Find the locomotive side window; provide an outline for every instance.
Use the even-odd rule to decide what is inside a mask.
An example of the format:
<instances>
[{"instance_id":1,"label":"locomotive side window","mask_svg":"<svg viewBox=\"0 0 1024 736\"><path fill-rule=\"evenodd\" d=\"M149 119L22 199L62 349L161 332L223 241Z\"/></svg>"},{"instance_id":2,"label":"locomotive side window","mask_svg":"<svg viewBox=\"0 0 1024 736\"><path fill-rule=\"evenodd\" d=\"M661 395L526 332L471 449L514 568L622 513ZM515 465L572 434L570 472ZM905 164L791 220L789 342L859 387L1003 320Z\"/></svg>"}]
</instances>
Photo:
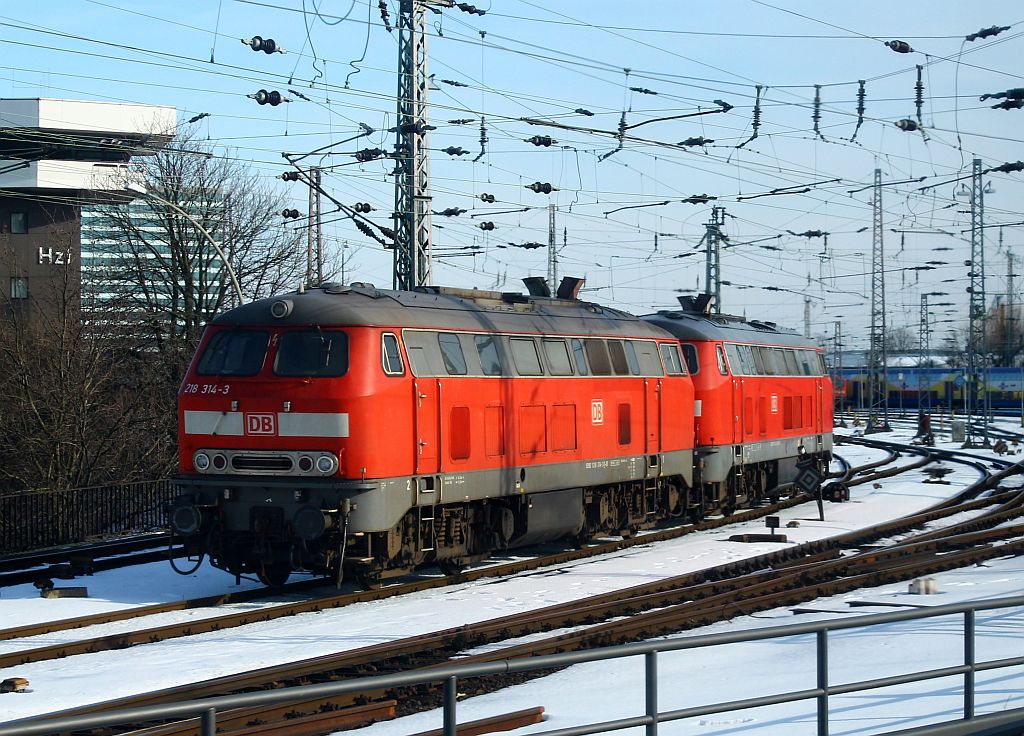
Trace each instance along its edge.
<instances>
[{"instance_id":1,"label":"locomotive side window","mask_svg":"<svg viewBox=\"0 0 1024 736\"><path fill-rule=\"evenodd\" d=\"M582 376L590 374L583 345L581 339L571 339L571 344L574 360L576 367L577 373Z\"/></svg>"},{"instance_id":2,"label":"locomotive side window","mask_svg":"<svg viewBox=\"0 0 1024 736\"><path fill-rule=\"evenodd\" d=\"M666 373L670 375L685 375L685 371L680 356L677 346L672 344L660 344L660 350L661 356L664 363Z\"/></svg>"},{"instance_id":3,"label":"locomotive side window","mask_svg":"<svg viewBox=\"0 0 1024 736\"><path fill-rule=\"evenodd\" d=\"M799 375L800 371L797 362L796 352L791 349L783 351L788 375Z\"/></svg>"},{"instance_id":4,"label":"locomotive side window","mask_svg":"<svg viewBox=\"0 0 1024 736\"><path fill-rule=\"evenodd\" d=\"M624 341L625 353L630 372L632 375L640 375L641 373L639 361L637 355L636 349L632 341L628 340Z\"/></svg>"},{"instance_id":5,"label":"locomotive side window","mask_svg":"<svg viewBox=\"0 0 1024 736\"><path fill-rule=\"evenodd\" d=\"M683 343L682 348L687 370L691 375L695 375L699 373L699 363L696 348L693 344Z\"/></svg>"},{"instance_id":6,"label":"locomotive side window","mask_svg":"<svg viewBox=\"0 0 1024 736\"><path fill-rule=\"evenodd\" d=\"M628 359L631 351L637 358L640 375L651 376L660 376L664 375L664 371L661 361L658 357L658 351L657 344L652 341L646 340L642 341L626 341Z\"/></svg>"},{"instance_id":7,"label":"locomotive side window","mask_svg":"<svg viewBox=\"0 0 1024 736\"><path fill-rule=\"evenodd\" d=\"M612 370L611 361L609 356L607 347L604 341L599 339L584 339L583 343L587 359L592 371L593 375L612 375Z\"/></svg>"},{"instance_id":8,"label":"locomotive side window","mask_svg":"<svg viewBox=\"0 0 1024 736\"><path fill-rule=\"evenodd\" d=\"M348 366L348 343L347 334L340 332L318 330L293 331L281 333L274 365L274 373L279 376L302 377L336 377L346 374Z\"/></svg>"},{"instance_id":9,"label":"locomotive side window","mask_svg":"<svg viewBox=\"0 0 1024 736\"><path fill-rule=\"evenodd\" d=\"M458 335L451 333L438 333L438 343L447 373L451 375L466 375L467 371L467 367L465 358Z\"/></svg>"},{"instance_id":10,"label":"locomotive side window","mask_svg":"<svg viewBox=\"0 0 1024 736\"><path fill-rule=\"evenodd\" d=\"M744 367L744 372L748 375L757 375L757 365L754 358L754 352L752 346L748 345L741 345L739 349L741 359L741 363Z\"/></svg>"},{"instance_id":11,"label":"locomotive side window","mask_svg":"<svg viewBox=\"0 0 1024 736\"><path fill-rule=\"evenodd\" d=\"M767 375L767 371L765 367L763 351L764 349L757 346L750 346L752 356L754 361L755 368L754 375Z\"/></svg>"},{"instance_id":12,"label":"locomotive side window","mask_svg":"<svg viewBox=\"0 0 1024 736\"><path fill-rule=\"evenodd\" d=\"M613 370L616 375L630 375L630 366L621 340L608 340L607 345Z\"/></svg>"},{"instance_id":13,"label":"locomotive side window","mask_svg":"<svg viewBox=\"0 0 1024 736\"><path fill-rule=\"evenodd\" d=\"M716 356L718 369L721 375L728 375L728 372L725 355L721 345L716 345Z\"/></svg>"},{"instance_id":14,"label":"locomotive side window","mask_svg":"<svg viewBox=\"0 0 1024 736\"><path fill-rule=\"evenodd\" d=\"M532 338L510 338L509 342L514 362L519 375L532 376L543 374L537 349L536 344Z\"/></svg>"},{"instance_id":15,"label":"locomotive side window","mask_svg":"<svg viewBox=\"0 0 1024 736\"><path fill-rule=\"evenodd\" d=\"M484 375L495 376L502 374L502 368L494 336L480 335L475 335L474 342L477 350Z\"/></svg>"},{"instance_id":16,"label":"locomotive side window","mask_svg":"<svg viewBox=\"0 0 1024 736\"><path fill-rule=\"evenodd\" d=\"M547 360L551 375L560 376L568 376L573 374L572 367L565 341L561 339L543 339L542 343Z\"/></svg>"},{"instance_id":17,"label":"locomotive side window","mask_svg":"<svg viewBox=\"0 0 1024 736\"><path fill-rule=\"evenodd\" d=\"M400 375L404 374L404 366L398 341L397 336L391 333L384 333L382 336L382 363L384 371L387 375Z\"/></svg>"},{"instance_id":18,"label":"locomotive side window","mask_svg":"<svg viewBox=\"0 0 1024 736\"><path fill-rule=\"evenodd\" d=\"M258 374L262 368L269 343L268 332L244 330L222 330L214 335L206 347L196 369L198 375L239 376L252 376Z\"/></svg>"},{"instance_id":19,"label":"locomotive side window","mask_svg":"<svg viewBox=\"0 0 1024 736\"><path fill-rule=\"evenodd\" d=\"M800 365L802 375L812 375L813 371L812 362L812 356L809 350L800 350L798 353L798 358Z\"/></svg>"}]
</instances>

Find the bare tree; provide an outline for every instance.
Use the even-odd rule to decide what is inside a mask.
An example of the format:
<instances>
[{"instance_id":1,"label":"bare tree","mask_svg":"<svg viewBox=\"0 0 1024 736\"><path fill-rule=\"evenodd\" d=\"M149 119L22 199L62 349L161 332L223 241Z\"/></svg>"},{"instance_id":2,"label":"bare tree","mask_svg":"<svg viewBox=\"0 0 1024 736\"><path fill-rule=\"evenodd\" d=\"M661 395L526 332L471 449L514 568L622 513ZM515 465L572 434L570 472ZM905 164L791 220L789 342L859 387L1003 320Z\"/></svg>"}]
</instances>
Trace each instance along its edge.
<instances>
[{"instance_id":1,"label":"bare tree","mask_svg":"<svg viewBox=\"0 0 1024 736\"><path fill-rule=\"evenodd\" d=\"M916 351L918 344L918 340L908 327L902 326L890 328L885 334L886 350L890 353L906 353Z\"/></svg>"},{"instance_id":2,"label":"bare tree","mask_svg":"<svg viewBox=\"0 0 1024 736\"><path fill-rule=\"evenodd\" d=\"M131 204L111 205L100 208L102 226L106 233L109 265L101 281L108 294L113 290L117 303L144 328L144 335L160 353L173 358L192 352L206 323L235 301L229 274L218 252L203 232L217 241L234 270L246 300L270 295L298 282L304 268L303 233L284 228L280 215L285 203L284 195L265 183L243 162L228 155L214 155L212 147L188 131L179 134L168 147L145 160L136 180L152 196L144 195Z\"/></svg>"},{"instance_id":3,"label":"bare tree","mask_svg":"<svg viewBox=\"0 0 1024 736\"><path fill-rule=\"evenodd\" d=\"M38 303L13 305L5 295L7 318L0 333L0 394L4 399L4 409L0 414L0 486L12 490L35 489L60 489L159 477L169 472L175 456L174 395L151 390L154 384L166 383L161 362L100 331L90 319L81 319L77 278L69 268L51 280ZM101 320L109 323L110 315L102 315Z\"/></svg>"},{"instance_id":4,"label":"bare tree","mask_svg":"<svg viewBox=\"0 0 1024 736\"><path fill-rule=\"evenodd\" d=\"M1013 366L1018 362L1020 354L1024 349L1024 335L1021 328L1021 305L999 303L988 315L985 342L987 352L994 356L994 364L1000 366Z\"/></svg>"}]
</instances>

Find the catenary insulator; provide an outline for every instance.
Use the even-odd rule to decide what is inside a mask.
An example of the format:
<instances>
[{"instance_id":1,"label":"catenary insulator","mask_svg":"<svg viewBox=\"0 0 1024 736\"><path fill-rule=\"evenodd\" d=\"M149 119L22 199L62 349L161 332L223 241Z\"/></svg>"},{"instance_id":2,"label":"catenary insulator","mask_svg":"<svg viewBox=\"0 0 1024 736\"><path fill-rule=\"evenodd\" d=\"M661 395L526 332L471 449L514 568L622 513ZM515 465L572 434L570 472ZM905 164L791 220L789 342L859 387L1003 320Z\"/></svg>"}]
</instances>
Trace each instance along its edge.
<instances>
[{"instance_id":1,"label":"catenary insulator","mask_svg":"<svg viewBox=\"0 0 1024 736\"><path fill-rule=\"evenodd\" d=\"M258 104L263 105L269 104L272 106L276 106L285 100L279 91L268 91L264 89L261 89L254 94L249 96L257 101Z\"/></svg>"},{"instance_id":2,"label":"catenary insulator","mask_svg":"<svg viewBox=\"0 0 1024 736\"><path fill-rule=\"evenodd\" d=\"M483 202L488 203L495 203L495 198L493 194L486 193L482 193L479 197Z\"/></svg>"},{"instance_id":3,"label":"catenary insulator","mask_svg":"<svg viewBox=\"0 0 1024 736\"><path fill-rule=\"evenodd\" d=\"M280 177L282 180L289 181L297 181L299 178L299 172L295 171L286 171L281 174Z\"/></svg>"},{"instance_id":4,"label":"catenary insulator","mask_svg":"<svg viewBox=\"0 0 1024 736\"><path fill-rule=\"evenodd\" d=\"M301 215L297 209L284 209L281 213L284 218L289 219L294 219L299 217Z\"/></svg>"},{"instance_id":5,"label":"catenary insulator","mask_svg":"<svg viewBox=\"0 0 1024 736\"><path fill-rule=\"evenodd\" d=\"M363 149L355 153L355 157L358 162L365 162L377 159L384 155L384 151L378 148L371 149Z\"/></svg>"},{"instance_id":6,"label":"catenary insulator","mask_svg":"<svg viewBox=\"0 0 1024 736\"><path fill-rule=\"evenodd\" d=\"M914 51L910 44L901 40L892 40L885 43L885 45L895 52L903 54L910 53Z\"/></svg>"},{"instance_id":7,"label":"catenary insulator","mask_svg":"<svg viewBox=\"0 0 1024 736\"><path fill-rule=\"evenodd\" d=\"M524 187L538 193L550 194L553 191L557 191L557 188L553 187L550 183L535 182L529 185L525 185Z\"/></svg>"},{"instance_id":8,"label":"catenary insulator","mask_svg":"<svg viewBox=\"0 0 1024 736\"><path fill-rule=\"evenodd\" d=\"M910 119L902 119L895 122L895 126L906 132L911 132L919 130L919 127L918 123Z\"/></svg>"},{"instance_id":9,"label":"catenary insulator","mask_svg":"<svg viewBox=\"0 0 1024 736\"><path fill-rule=\"evenodd\" d=\"M372 212L374 208L368 203L364 203L360 202L355 205L353 209L358 213L367 213Z\"/></svg>"},{"instance_id":10,"label":"catenary insulator","mask_svg":"<svg viewBox=\"0 0 1024 736\"><path fill-rule=\"evenodd\" d=\"M479 229L486 231L493 231L496 227L494 223L490 221L486 221L479 223Z\"/></svg>"}]
</instances>

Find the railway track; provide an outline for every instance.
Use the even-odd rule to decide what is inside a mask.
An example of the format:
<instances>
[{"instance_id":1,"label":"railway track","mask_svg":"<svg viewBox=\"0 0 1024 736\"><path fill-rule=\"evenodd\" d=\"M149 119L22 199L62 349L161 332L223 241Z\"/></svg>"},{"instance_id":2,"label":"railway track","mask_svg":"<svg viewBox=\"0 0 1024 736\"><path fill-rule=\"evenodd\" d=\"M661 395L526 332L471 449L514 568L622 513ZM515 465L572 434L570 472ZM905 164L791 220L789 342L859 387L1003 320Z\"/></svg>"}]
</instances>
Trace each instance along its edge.
<instances>
[{"instance_id":1,"label":"railway track","mask_svg":"<svg viewBox=\"0 0 1024 736\"><path fill-rule=\"evenodd\" d=\"M34 583L43 588L48 580L51 586L54 580L65 580L102 571L152 562L184 557L186 553L181 547L172 545L170 534L166 532L156 533L73 546L5 556L0 559L0 587Z\"/></svg>"},{"instance_id":2,"label":"railway track","mask_svg":"<svg viewBox=\"0 0 1024 736\"><path fill-rule=\"evenodd\" d=\"M600 645L680 631L750 612L803 602L823 595L905 578L1021 551L1019 538L1024 525L993 529L1021 516L1021 492L1017 490L981 495L1021 469L1010 462L997 463L1000 472L993 475L983 463L959 457L957 453L913 449L928 455L902 467L918 468L936 458L974 464L981 479L954 497L920 513L861 531L793 547L774 553L576 602L351 651L258 670L48 715L55 717L271 687L314 683L448 663L450 656L466 662L466 649L488 646L490 651L469 657L504 658ZM920 532L890 548L850 551L967 511L977 512L971 522L958 522L947 529ZM507 646L509 638L578 626L576 631L525 644ZM432 702L436 694L400 693L400 710ZM315 706L324 709L340 709L381 698L381 693L366 693L347 701ZM852 468L834 481L849 484L874 481L878 474L862 475L864 468ZM154 734L189 733L165 724ZM650 542L655 535L646 535L625 543ZM858 439L859 443L882 447L884 443ZM386 594L390 589L357 595ZM481 687L499 687L494 681Z\"/></svg>"},{"instance_id":3,"label":"railway track","mask_svg":"<svg viewBox=\"0 0 1024 736\"><path fill-rule=\"evenodd\" d=\"M81 654L121 649L136 645L238 627L297 615L340 608L357 603L370 602L482 579L516 575L554 565L563 565L623 550L638 544L647 544L674 539L692 532L720 528L729 524L753 520L808 501L808 496L798 495L772 505L735 513L729 517L709 518L697 524L667 528L630 538L611 540L578 549L562 550L533 558L483 566L450 576L423 577L377 589L329 594L299 601L276 604L255 610L246 610L104 636L0 654L0 669ZM17 639L179 611L216 607L258 600L274 594L306 591L324 587L326 581L321 579L293 583L276 590L261 589L135 608L0 630L0 641Z\"/></svg>"},{"instance_id":4,"label":"railway track","mask_svg":"<svg viewBox=\"0 0 1024 736\"><path fill-rule=\"evenodd\" d=\"M424 577L374 590L327 594L299 601L274 604L255 610L235 611L177 623L146 627L124 632L0 654L0 669L77 655L128 648L132 646L238 627L306 613L312 613L439 588L451 584L520 574L545 567L562 565L626 549L632 546L670 540L692 532L714 529L731 524L757 519L808 501L809 497L801 494L764 507L735 513L728 517L709 518L700 523L668 528L631 538L608 541L580 549L563 550L533 558L484 566L449 577ZM300 593L324 587L323 580L308 580L289 584L276 590L259 589L133 608L0 630L0 642L181 611L206 609L262 600L271 595ZM870 481L880 476L866 473L895 462L901 454L889 448L885 457L854 467L845 464L835 480L848 486ZM922 465L921 459L913 463L889 469L883 473L906 472Z\"/></svg>"}]
</instances>

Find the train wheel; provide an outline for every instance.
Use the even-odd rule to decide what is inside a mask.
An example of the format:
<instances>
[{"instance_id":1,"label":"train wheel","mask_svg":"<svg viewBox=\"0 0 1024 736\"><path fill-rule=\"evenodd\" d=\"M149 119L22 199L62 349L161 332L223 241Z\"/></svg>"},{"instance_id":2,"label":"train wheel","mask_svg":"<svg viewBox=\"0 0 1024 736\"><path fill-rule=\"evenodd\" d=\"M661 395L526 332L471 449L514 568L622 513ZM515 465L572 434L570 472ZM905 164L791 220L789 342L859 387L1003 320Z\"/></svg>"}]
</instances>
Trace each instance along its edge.
<instances>
[{"instance_id":1,"label":"train wheel","mask_svg":"<svg viewBox=\"0 0 1024 736\"><path fill-rule=\"evenodd\" d=\"M383 586L381 572L376 572L365 571L356 574L356 581L361 588L368 591L380 589Z\"/></svg>"},{"instance_id":2,"label":"train wheel","mask_svg":"<svg viewBox=\"0 0 1024 736\"><path fill-rule=\"evenodd\" d=\"M291 567L286 563L273 563L268 565L264 565L257 576L261 583L270 587L279 587L285 584L290 575Z\"/></svg>"},{"instance_id":3,"label":"train wheel","mask_svg":"<svg viewBox=\"0 0 1024 736\"><path fill-rule=\"evenodd\" d=\"M437 562L437 566L443 575L448 576L456 575L462 572L466 569L467 565L456 560L446 559Z\"/></svg>"}]
</instances>

